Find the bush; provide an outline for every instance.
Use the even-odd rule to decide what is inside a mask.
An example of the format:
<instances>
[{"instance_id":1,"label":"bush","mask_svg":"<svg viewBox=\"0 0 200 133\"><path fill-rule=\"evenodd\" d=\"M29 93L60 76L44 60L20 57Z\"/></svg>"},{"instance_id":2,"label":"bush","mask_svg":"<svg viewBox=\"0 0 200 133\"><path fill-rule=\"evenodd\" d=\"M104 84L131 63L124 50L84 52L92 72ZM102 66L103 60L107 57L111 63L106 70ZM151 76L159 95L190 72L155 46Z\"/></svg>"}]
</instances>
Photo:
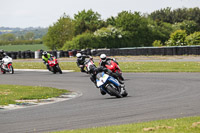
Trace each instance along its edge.
<instances>
[{"instance_id":1,"label":"bush","mask_svg":"<svg viewBox=\"0 0 200 133\"><path fill-rule=\"evenodd\" d=\"M155 40L152 45L155 47L159 47L163 46L160 40Z\"/></svg>"},{"instance_id":2,"label":"bush","mask_svg":"<svg viewBox=\"0 0 200 133\"><path fill-rule=\"evenodd\" d=\"M186 45L186 40L185 42L186 38L187 35L185 30L178 30L176 31L172 33L171 32L170 38L167 43L167 45L172 46L181 46Z\"/></svg>"},{"instance_id":3,"label":"bush","mask_svg":"<svg viewBox=\"0 0 200 133\"><path fill-rule=\"evenodd\" d=\"M186 37L186 41L188 45L200 45L200 32L196 32L192 34L190 34L190 35Z\"/></svg>"},{"instance_id":4,"label":"bush","mask_svg":"<svg viewBox=\"0 0 200 133\"><path fill-rule=\"evenodd\" d=\"M66 42L62 48L63 50L72 49L80 49L93 48L97 48L99 44L98 42L98 38L94 37L94 35L90 33L84 33L80 35L78 35L71 40L73 41L66 41Z\"/></svg>"}]
</instances>

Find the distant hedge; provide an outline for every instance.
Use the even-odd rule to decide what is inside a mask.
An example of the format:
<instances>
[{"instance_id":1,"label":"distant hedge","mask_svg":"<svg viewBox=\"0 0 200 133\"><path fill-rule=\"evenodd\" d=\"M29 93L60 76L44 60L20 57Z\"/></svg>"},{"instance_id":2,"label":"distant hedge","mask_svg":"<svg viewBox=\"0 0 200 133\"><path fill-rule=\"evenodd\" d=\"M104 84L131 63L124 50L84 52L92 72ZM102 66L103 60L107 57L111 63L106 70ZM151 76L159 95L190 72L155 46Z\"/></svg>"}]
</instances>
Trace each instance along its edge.
<instances>
[{"instance_id":1,"label":"distant hedge","mask_svg":"<svg viewBox=\"0 0 200 133\"><path fill-rule=\"evenodd\" d=\"M14 41L0 41L0 46L9 45L15 45L28 44L42 44L42 40L18 40Z\"/></svg>"}]
</instances>

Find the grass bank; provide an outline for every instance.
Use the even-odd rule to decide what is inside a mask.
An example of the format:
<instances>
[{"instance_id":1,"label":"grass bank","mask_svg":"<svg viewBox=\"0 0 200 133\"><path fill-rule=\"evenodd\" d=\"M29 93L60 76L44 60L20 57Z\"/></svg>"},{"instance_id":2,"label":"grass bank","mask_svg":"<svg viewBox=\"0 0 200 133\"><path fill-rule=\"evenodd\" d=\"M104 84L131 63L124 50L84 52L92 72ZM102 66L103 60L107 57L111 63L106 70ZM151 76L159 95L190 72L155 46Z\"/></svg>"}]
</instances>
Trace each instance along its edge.
<instances>
[{"instance_id":1,"label":"grass bank","mask_svg":"<svg viewBox=\"0 0 200 133\"><path fill-rule=\"evenodd\" d=\"M45 45L41 44L25 44L27 45L23 44L25 45L10 45L0 46L0 49L3 49L5 51L25 51L30 50L31 51L35 51L43 49L43 50L47 51L48 49Z\"/></svg>"},{"instance_id":2,"label":"grass bank","mask_svg":"<svg viewBox=\"0 0 200 133\"><path fill-rule=\"evenodd\" d=\"M200 62L119 62L121 70L124 72L200 72ZM41 62L16 62L14 63L13 64L14 68L19 69L46 69L45 65ZM59 63L62 70L74 70L75 72L79 72L80 70L77 66L75 62L61 62ZM96 65L98 66L97 62Z\"/></svg>"},{"instance_id":3,"label":"grass bank","mask_svg":"<svg viewBox=\"0 0 200 133\"><path fill-rule=\"evenodd\" d=\"M66 93L69 91L62 89L58 89L50 87L33 86L29 86L13 85L0 85L0 105L16 104L17 102L14 100L23 100L40 99L45 99L58 96L64 93Z\"/></svg>"},{"instance_id":4,"label":"grass bank","mask_svg":"<svg viewBox=\"0 0 200 133\"><path fill-rule=\"evenodd\" d=\"M160 120L148 122L139 123L122 125L116 126L112 126L93 128L76 130L70 130L55 132L51 132L54 133L199 133L200 131L200 117L185 117L187 118L170 119L164 120Z\"/></svg>"}]
</instances>

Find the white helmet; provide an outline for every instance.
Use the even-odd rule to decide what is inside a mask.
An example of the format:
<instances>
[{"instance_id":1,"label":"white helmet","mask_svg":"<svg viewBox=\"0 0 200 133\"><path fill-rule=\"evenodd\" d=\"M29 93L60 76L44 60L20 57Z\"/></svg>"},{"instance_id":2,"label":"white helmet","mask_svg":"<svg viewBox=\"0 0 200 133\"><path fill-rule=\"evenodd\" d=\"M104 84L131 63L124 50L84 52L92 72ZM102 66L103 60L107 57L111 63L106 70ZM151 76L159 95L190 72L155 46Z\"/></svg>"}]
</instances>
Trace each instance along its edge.
<instances>
[{"instance_id":1,"label":"white helmet","mask_svg":"<svg viewBox=\"0 0 200 133\"><path fill-rule=\"evenodd\" d=\"M81 53L77 53L76 56L78 58L82 57L81 56Z\"/></svg>"},{"instance_id":2,"label":"white helmet","mask_svg":"<svg viewBox=\"0 0 200 133\"><path fill-rule=\"evenodd\" d=\"M106 55L105 54L101 54L100 57L103 63L104 62L106 61Z\"/></svg>"}]
</instances>

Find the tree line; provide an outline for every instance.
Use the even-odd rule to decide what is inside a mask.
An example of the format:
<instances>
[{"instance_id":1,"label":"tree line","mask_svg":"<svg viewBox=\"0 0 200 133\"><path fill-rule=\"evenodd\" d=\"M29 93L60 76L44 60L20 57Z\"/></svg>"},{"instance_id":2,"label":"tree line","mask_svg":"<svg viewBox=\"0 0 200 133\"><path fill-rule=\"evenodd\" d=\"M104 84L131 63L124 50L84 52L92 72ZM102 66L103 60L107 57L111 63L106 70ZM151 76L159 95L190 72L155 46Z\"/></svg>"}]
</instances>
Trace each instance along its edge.
<instances>
[{"instance_id":1,"label":"tree line","mask_svg":"<svg viewBox=\"0 0 200 133\"><path fill-rule=\"evenodd\" d=\"M4 27L0 27L0 45L10 45L27 44L42 44L42 37L47 33L48 29L46 28L31 28L33 27L27 28L23 28L25 29L19 28L12 28Z\"/></svg>"},{"instance_id":2,"label":"tree line","mask_svg":"<svg viewBox=\"0 0 200 133\"><path fill-rule=\"evenodd\" d=\"M116 17L111 16L105 20L101 19L101 15L99 13L92 10L85 10L81 11L74 15L73 19L65 14L59 18L57 22L50 26L47 33L43 38L43 43L51 49L64 49L62 50L71 49L100 48L114 48L131 47L154 46L171 46L194 45L200 45L200 10L198 7L194 8L180 8L173 10L168 7L163 9L154 11L150 14L142 14L139 12L123 11L119 13Z\"/></svg>"}]
</instances>

